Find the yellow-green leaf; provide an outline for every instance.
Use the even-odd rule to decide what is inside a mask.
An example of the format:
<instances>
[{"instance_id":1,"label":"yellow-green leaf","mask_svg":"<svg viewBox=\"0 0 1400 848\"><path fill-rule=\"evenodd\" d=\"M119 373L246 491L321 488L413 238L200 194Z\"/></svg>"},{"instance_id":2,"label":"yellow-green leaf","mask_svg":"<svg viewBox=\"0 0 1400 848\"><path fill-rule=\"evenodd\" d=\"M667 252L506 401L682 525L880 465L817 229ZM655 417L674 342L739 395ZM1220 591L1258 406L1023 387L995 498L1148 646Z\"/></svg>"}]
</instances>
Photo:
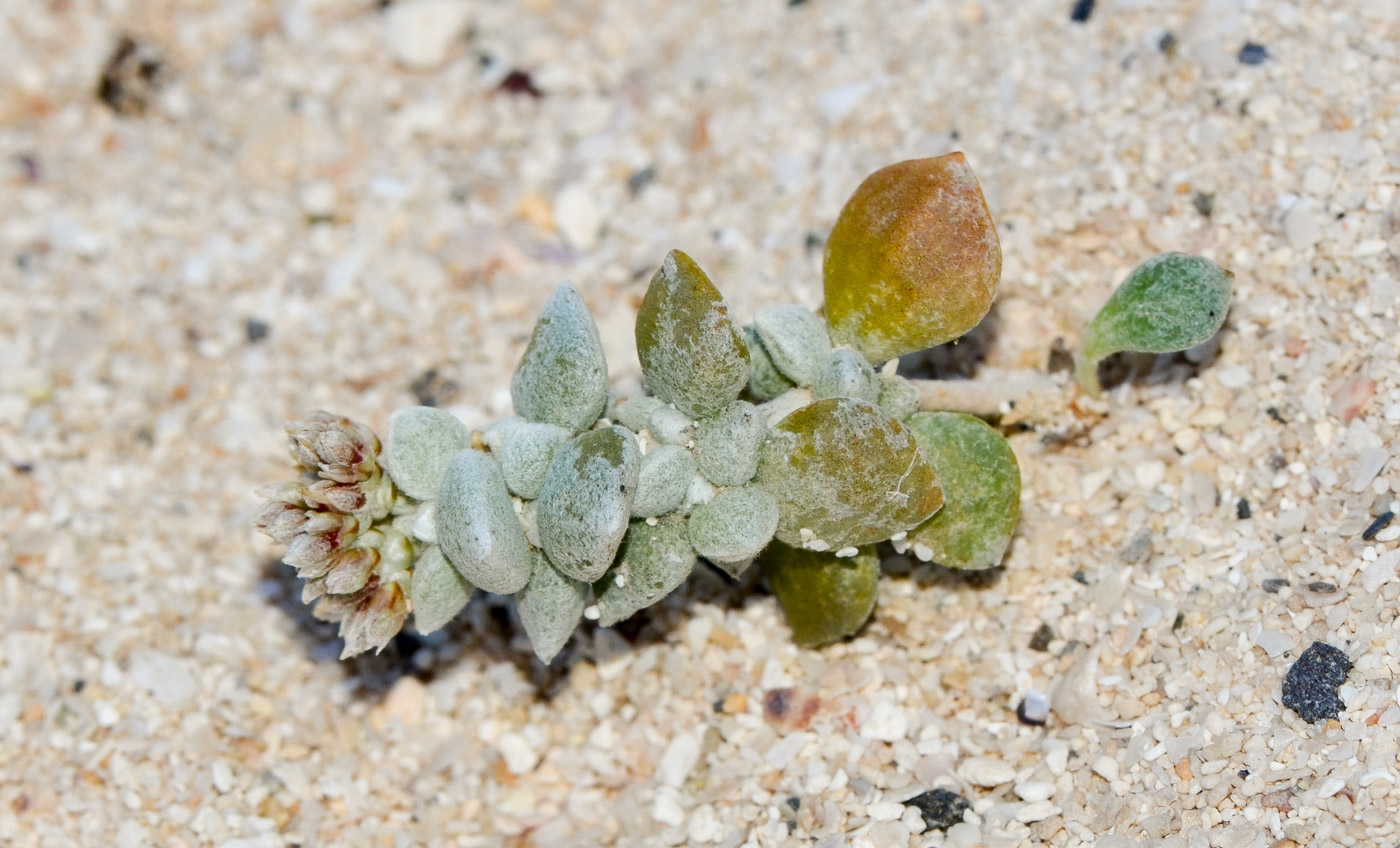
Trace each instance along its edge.
<instances>
[{"instance_id":1,"label":"yellow-green leaf","mask_svg":"<svg viewBox=\"0 0 1400 848\"><path fill-rule=\"evenodd\" d=\"M797 645L811 647L838 640L854 633L864 624L873 610L878 595L879 561L873 546L864 547L853 557L843 557L796 548L774 542L760 556L759 561L770 588L783 610Z\"/></svg>"},{"instance_id":2,"label":"yellow-green leaf","mask_svg":"<svg viewBox=\"0 0 1400 848\"><path fill-rule=\"evenodd\" d=\"M867 177L844 207L827 242L823 268L827 318L833 342L854 347L874 363L953 340L978 324L992 305L1001 273L1001 254L995 226L978 183L961 152L938 157L905 161L882 169Z\"/></svg>"}]
</instances>

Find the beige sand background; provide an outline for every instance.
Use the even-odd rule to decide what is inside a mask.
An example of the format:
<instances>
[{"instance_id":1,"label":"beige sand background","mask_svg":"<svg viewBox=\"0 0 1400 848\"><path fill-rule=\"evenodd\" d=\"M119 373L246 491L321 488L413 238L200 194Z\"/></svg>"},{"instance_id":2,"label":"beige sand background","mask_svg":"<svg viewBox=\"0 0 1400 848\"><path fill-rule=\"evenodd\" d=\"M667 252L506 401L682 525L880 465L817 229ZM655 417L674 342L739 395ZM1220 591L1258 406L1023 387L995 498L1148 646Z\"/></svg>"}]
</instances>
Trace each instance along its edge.
<instances>
[{"instance_id":1,"label":"beige sand background","mask_svg":"<svg viewBox=\"0 0 1400 848\"><path fill-rule=\"evenodd\" d=\"M1388 846L1400 839L1396 528L1359 538L1400 487L1392 446L1400 421L1395 299L1400 257L1400 7L1396 3L1103 0L1085 23L1070 22L1071 2L422 0L7 1L0 12L0 844L7 846L223 846L947 845ZM427 395L475 425L508 411L508 378L539 304L558 281L573 279L597 314L618 382L637 381L630 325L647 280L668 248L684 248L709 270L741 318L772 302L820 303L820 242L860 177L884 163L965 150L1000 225L1006 270L993 332L983 334L983 369L1043 368L1057 336L1073 348L1083 324L1134 264L1159 250L1203 252L1235 271L1236 302L1213 363L1165 362L1079 416L1061 415L1011 437L1025 474L1024 518L1003 570L979 581L894 559L873 622L853 640L813 652L792 647L771 597L734 595L709 572L628 628L583 630L553 668L537 666L505 606L481 598L445 633L401 640L378 658L342 664L333 631L305 617L275 547L249 530L254 486L289 476L281 422L315 408L334 410L382 428L389 411ZM1339 646L1354 660L1339 721L1309 725L1279 703L1283 672L1313 639ZM948 833L929 831L904 800L936 786L966 794L974 813ZM1031 689L1052 695L1055 711L1043 729L1019 724L1013 710ZM1239 61L1247 42L1265 48L1260 64ZM1043 623L1054 636L1042 652L1029 644Z\"/></svg>"}]
</instances>

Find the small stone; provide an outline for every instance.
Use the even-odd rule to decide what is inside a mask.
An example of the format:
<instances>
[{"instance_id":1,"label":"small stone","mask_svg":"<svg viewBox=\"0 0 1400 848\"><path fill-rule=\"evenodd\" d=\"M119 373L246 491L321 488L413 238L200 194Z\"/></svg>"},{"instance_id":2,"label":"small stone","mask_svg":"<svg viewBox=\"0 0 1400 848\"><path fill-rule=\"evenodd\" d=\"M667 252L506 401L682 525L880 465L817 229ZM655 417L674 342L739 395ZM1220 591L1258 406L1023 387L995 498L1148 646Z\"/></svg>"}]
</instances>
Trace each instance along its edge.
<instances>
[{"instance_id":1,"label":"small stone","mask_svg":"<svg viewBox=\"0 0 1400 848\"><path fill-rule=\"evenodd\" d=\"M677 737L670 742L662 755L657 768L657 777L662 785L676 787L682 786L696 764L700 753L700 745L698 736L692 732Z\"/></svg>"},{"instance_id":2,"label":"small stone","mask_svg":"<svg viewBox=\"0 0 1400 848\"><path fill-rule=\"evenodd\" d=\"M188 704L198 692L198 683L183 661L162 652L151 650L140 650L133 655L128 672L131 682L150 693L159 704L172 711L179 710Z\"/></svg>"},{"instance_id":3,"label":"small stone","mask_svg":"<svg viewBox=\"0 0 1400 848\"><path fill-rule=\"evenodd\" d=\"M1149 530L1144 529L1138 532L1127 545L1122 548L1118 554L1120 561L1129 564L1138 564L1148 559L1152 553L1152 538Z\"/></svg>"},{"instance_id":4,"label":"small stone","mask_svg":"<svg viewBox=\"0 0 1400 848\"><path fill-rule=\"evenodd\" d=\"M1337 689L1341 686L1353 664L1342 650L1321 642L1314 642L1292 665L1285 676L1282 688L1282 703L1311 724L1327 719L1337 719L1345 705L1337 695Z\"/></svg>"},{"instance_id":5,"label":"small stone","mask_svg":"<svg viewBox=\"0 0 1400 848\"><path fill-rule=\"evenodd\" d=\"M971 803L964 797L946 789L934 789L911 798L904 802L905 806L914 807L920 811L927 829L945 831L962 823L965 812L971 809Z\"/></svg>"},{"instance_id":6,"label":"small stone","mask_svg":"<svg viewBox=\"0 0 1400 848\"><path fill-rule=\"evenodd\" d=\"M905 805L898 802L888 801L882 801L868 805L866 809L867 816L873 820L879 822L895 821L901 818L905 809Z\"/></svg>"},{"instance_id":7,"label":"small stone","mask_svg":"<svg viewBox=\"0 0 1400 848\"><path fill-rule=\"evenodd\" d=\"M1042 623L1033 634L1030 640L1028 647L1032 650L1040 652L1047 652L1049 645L1054 638L1054 634L1053 630L1048 623Z\"/></svg>"},{"instance_id":8,"label":"small stone","mask_svg":"<svg viewBox=\"0 0 1400 848\"><path fill-rule=\"evenodd\" d=\"M1015 779L1016 774L1014 769L1002 760L988 757L973 757L964 761L958 769L959 775L972 784L980 787L989 788L1008 783Z\"/></svg>"},{"instance_id":9,"label":"small stone","mask_svg":"<svg viewBox=\"0 0 1400 848\"><path fill-rule=\"evenodd\" d=\"M1252 66L1256 66L1262 64L1269 56L1266 46L1251 42L1246 42L1241 48L1238 54L1238 61L1242 64Z\"/></svg>"},{"instance_id":10,"label":"small stone","mask_svg":"<svg viewBox=\"0 0 1400 848\"><path fill-rule=\"evenodd\" d=\"M601 213L587 190L576 184L563 189L555 199L553 208L554 218L561 236L568 245L578 251L590 251L597 245L603 222Z\"/></svg>"},{"instance_id":11,"label":"small stone","mask_svg":"<svg viewBox=\"0 0 1400 848\"><path fill-rule=\"evenodd\" d=\"M1040 800L1023 806L1017 811L1015 817L1018 822L1028 824L1041 821L1057 814L1060 810L1048 800Z\"/></svg>"},{"instance_id":12,"label":"small stone","mask_svg":"<svg viewBox=\"0 0 1400 848\"><path fill-rule=\"evenodd\" d=\"M893 742L904 738L908 731L908 720L905 714L892 700L881 700L874 705L869 716L860 728L860 735L866 738L882 741Z\"/></svg>"},{"instance_id":13,"label":"small stone","mask_svg":"<svg viewBox=\"0 0 1400 848\"><path fill-rule=\"evenodd\" d=\"M1292 638L1277 630L1263 628L1255 639L1255 644L1267 652L1270 658L1274 659L1295 648L1296 644Z\"/></svg>"},{"instance_id":14,"label":"small stone","mask_svg":"<svg viewBox=\"0 0 1400 848\"><path fill-rule=\"evenodd\" d=\"M470 5L464 0L401 0L390 6L385 16L387 46L394 59L401 65L412 70L429 70L441 66L447 59L453 45L465 32L469 19Z\"/></svg>"},{"instance_id":15,"label":"small stone","mask_svg":"<svg viewBox=\"0 0 1400 848\"><path fill-rule=\"evenodd\" d=\"M1050 711L1050 703L1048 697L1043 693L1035 689L1029 689L1017 707L1017 716L1021 723L1031 726L1042 726L1047 722Z\"/></svg>"},{"instance_id":16,"label":"small stone","mask_svg":"<svg viewBox=\"0 0 1400 848\"><path fill-rule=\"evenodd\" d=\"M1047 781L1023 781L1015 784L1014 789L1017 796L1029 803L1034 803L1048 800L1054 792L1054 785Z\"/></svg>"},{"instance_id":17,"label":"small stone","mask_svg":"<svg viewBox=\"0 0 1400 848\"><path fill-rule=\"evenodd\" d=\"M311 221L325 221L335 218L337 196L336 189L332 183L326 180L315 180L303 185L297 197L303 214Z\"/></svg>"},{"instance_id":18,"label":"small stone","mask_svg":"<svg viewBox=\"0 0 1400 848\"><path fill-rule=\"evenodd\" d=\"M1289 580L1281 578L1267 578L1261 582L1261 587L1266 593L1275 594L1289 585Z\"/></svg>"},{"instance_id":19,"label":"small stone","mask_svg":"<svg viewBox=\"0 0 1400 848\"><path fill-rule=\"evenodd\" d=\"M673 827L678 826L685 821L685 812L679 801L679 793L674 787L663 786L657 789L652 806L652 818L659 823Z\"/></svg>"},{"instance_id":20,"label":"small stone","mask_svg":"<svg viewBox=\"0 0 1400 848\"><path fill-rule=\"evenodd\" d=\"M1111 782L1119 778L1119 766L1116 760L1107 756L1100 756L1094 760L1091 766L1092 771L1106 780Z\"/></svg>"}]
</instances>

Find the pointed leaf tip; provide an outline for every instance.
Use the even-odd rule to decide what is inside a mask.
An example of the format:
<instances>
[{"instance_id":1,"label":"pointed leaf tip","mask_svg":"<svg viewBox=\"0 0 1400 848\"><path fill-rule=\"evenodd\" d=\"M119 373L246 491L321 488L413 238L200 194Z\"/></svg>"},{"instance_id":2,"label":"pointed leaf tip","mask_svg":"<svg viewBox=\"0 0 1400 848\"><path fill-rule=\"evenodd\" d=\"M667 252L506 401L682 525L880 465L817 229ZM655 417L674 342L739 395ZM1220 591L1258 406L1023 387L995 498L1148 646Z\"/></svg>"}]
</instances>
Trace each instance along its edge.
<instances>
[{"instance_id":1,"label":"pointed leaf tip","mask_svg":"<svg viewBox=\"0 0 1400 848\"><path fill-rule=\"evenodd\" d=\"M1076 364L1076 378L1085 393L1098 394L1097 366L1102 359L1116 352L1169 353L1189 349L1207 341L1217 333L1224 322L1229 308L1232 274L1212 261L1201 256L1172 252L1153 257L1138 266L1116 290L1085 330Z\"/></svg>"},{"instance_id":2,"label":"pointed leaf tip","mask_svg":"<svg viewBox=\"0 0 1400 848\"><path fill-rule=\"evenodd\" d=\"M977 325L990 308L1000 279L1001 253L994 223L975 175L960 152L939 157L911 160L888 166L867 177L843 208L827 242L823 268L827 320L834 343L852 346L874 363L953 340Z\"/></svg>"},{"instance_id":3,"label":"pointed leaf tip","mask_svg":"<svg viewBox=\"0 0 1400 848\"><path fill-rule=\"evenodd\" d=\"M555 290L541 311L530 341L511 380L511 395L516 411L527 420L558 425L575 433L589 428L601 415L607 403L608 383L607 365L596 325L578 290L571 283L563 283Z\"/></svg>"}]
</instances>

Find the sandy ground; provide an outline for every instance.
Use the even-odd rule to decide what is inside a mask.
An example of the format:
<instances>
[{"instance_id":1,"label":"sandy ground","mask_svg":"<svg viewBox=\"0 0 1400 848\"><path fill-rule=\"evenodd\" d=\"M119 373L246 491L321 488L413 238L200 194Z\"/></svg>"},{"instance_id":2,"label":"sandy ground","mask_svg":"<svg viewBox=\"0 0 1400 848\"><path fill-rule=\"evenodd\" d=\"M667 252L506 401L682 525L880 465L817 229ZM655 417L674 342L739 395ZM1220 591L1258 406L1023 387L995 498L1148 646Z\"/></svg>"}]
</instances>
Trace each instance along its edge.
<instances>
[{"instance_id":1,"label":"sandy ground","mask_svg":"<svg viewBox=\"0 0 1400 848\"><path fill-rule=\"evenodd\" d=\"M1364 846L1400 841L1400 645L1396 527L1360 537L1400 487L1391 447L1400 425L1395 303L1400 255L1400 4L1109 0L1075 23L1069 1L659 2L364 0L125 2L11 0L0 11L0 807L0 845L21 846L816 845ZM872 623L853 640L813 652L792 647L771 597L736 594L709 571L627 628L585 628L550 669L537 665L506 606L481 598L442 634L402 638L378 658L340 663L334 631L306 617L276 547L249 529L256 485L290 476L281 422L321 407L382 427L391 410L429 398L477 425L508 411L508 379L540 302L560 279L573 279L597 313L617 382L637 381L630 323L647 280L668 248L686 249L711 273L741 318L772 302L820 303L820 245L846 195L879 165L957 149L968 154L999 224L1006 263L1000 302L976 349L985 369L1043 368L1058 336L1072 350L1084 324L1133 264L1160 250L1203 252L1235 271L1236 301L1213 362L1163 361L1079 416L1055 416L1012 437L1025 477L1023 522L1003 569L977 580L894 558ZM1339 719L1310 725L1280 703L1285 670L1316 639L1352 659ZM973 802L965 823L928 832L910 797L947 787ZM1048 693L1055 710L1043 728L1019 723L1014 710L1030 692Z\"/></svg>"}]
</instances>

